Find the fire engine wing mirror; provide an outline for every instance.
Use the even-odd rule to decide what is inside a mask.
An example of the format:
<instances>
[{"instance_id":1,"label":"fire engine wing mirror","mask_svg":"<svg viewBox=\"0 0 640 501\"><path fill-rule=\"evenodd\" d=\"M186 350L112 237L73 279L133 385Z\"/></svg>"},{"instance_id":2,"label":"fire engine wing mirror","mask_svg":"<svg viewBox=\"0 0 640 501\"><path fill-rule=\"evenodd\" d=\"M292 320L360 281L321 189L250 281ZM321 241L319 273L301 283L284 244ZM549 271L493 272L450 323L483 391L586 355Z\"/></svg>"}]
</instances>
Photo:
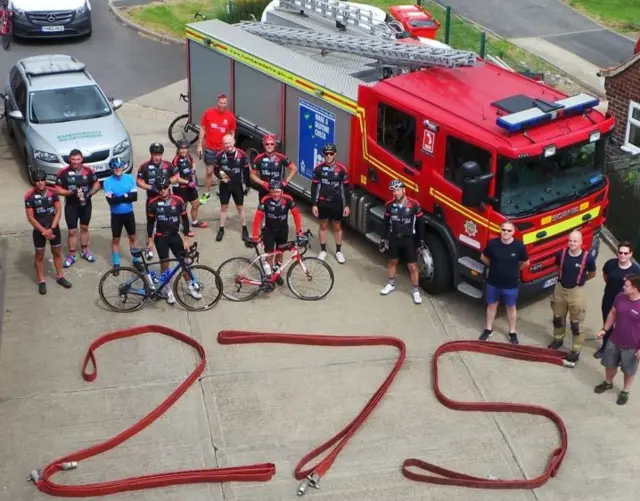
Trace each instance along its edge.
<instances>
[{"instance_id":1,"label":"fire engine wing mirror","mask_svg":"<svg viewBox=\"0 0 640 501\"><path fill-rule=\"evenodd\" d=\"M462 203L464 206L474 208L481 207L483 203L487 201L489 197L489 189L491 180L495 174L489 173L471 177L467 177L463 178L462 195Z\"/></svg>"}]
</instances>

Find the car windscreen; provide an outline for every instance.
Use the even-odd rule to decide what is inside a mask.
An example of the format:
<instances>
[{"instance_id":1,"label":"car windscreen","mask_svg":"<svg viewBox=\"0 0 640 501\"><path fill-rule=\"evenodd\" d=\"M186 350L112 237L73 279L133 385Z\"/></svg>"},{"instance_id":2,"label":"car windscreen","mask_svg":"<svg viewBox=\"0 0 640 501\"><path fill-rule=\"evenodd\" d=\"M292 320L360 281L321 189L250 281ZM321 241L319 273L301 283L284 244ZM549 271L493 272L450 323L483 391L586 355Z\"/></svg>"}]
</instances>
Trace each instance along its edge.
<instances>
[{"instance_id":1,"label":"car windscreen","mask_svg":"<svg viewBox=\"0 0 640 501\"><path fill-rule=\"evenodd\" d=\"M112 113L111 107L97 86L84 86L82 87L42 90L30 92L30 98L29 113L31 122L37 124L47 124L85 120L107 116Z\"/></svg>"}]
</instances>

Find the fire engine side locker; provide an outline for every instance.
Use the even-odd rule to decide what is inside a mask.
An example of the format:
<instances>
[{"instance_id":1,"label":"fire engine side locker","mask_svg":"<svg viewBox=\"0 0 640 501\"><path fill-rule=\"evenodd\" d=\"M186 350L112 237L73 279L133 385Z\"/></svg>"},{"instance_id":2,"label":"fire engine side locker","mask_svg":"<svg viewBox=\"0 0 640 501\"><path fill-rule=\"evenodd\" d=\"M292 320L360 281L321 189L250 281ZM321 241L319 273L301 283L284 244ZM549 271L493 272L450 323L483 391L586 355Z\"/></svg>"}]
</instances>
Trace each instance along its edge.
<instances>
[{"instance_id":1,"label":"fire engine side locker","mask_svg":"<svg viewBox=\"0 0 640 501\"><path fill-rule=\"evenodd\" d=\"M300 144L301 132L299 128L302 105L307 109L317 107L322 113L334 116L333 137L322 142L333 142L337 145L339 161L349 165L351 129L354 115L357 111L357 90L362 81L332 67L246 32L240 28L215 20L191 23L187 26L190 108L192 120L198 121L205 109L214 105L217 94L223 92L227 94L238 121L238 144L240 148L248 144L258 146L264 133L275 133L284 143L282 149L301 171ZM304 165L306 175L297 174L289 186L297 193L310 201L310 176L313 166Z\"/></svg>"}]
</instances>

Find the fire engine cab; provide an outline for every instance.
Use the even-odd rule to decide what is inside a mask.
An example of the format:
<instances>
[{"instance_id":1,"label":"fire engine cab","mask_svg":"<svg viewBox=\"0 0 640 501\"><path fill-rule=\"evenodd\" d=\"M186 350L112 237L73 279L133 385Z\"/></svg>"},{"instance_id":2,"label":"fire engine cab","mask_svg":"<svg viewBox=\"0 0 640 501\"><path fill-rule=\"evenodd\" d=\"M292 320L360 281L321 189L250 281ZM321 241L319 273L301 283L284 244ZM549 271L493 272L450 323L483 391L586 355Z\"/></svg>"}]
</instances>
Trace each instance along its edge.
<instances>
[{"instance_id":1,"label":"fire engine cab","mask_svg":"<svg viewBox=\"0 0 640 501\"><path fill-rule=\"evenodd\" d=\"M605 143L614 126L614 119L595 110L599 99L586 94L568 96L502 67L480 60L476 54L441 45L399 43L408 36L397 22L374 22L370 12L337 0L278 0L259 22L229 25L217 20L198 22L186 26L191 119L196 123L220 91L227 94L238 121L238 145L252 156L260 151L262 135L270 132L281 138L281 149L300 169L289 187L298 197L310 198L311 177L324 143L336 143L339 160L348 165L353 189L349 224L376 244L383 233L383 203L391 197L387 187L391 179L400 179L425 211L427 249L420 255L421 285L430 294L442 293L455 288L473 298L483 297L485 270L479 257L488 240L499 236L501 222L512 220L530 255L530 265L521 275L523 294L541 292L557 282L554 254L565 246L569 231L580 228L593 255L597 256L600 229L606 219L608 182L604 174Z\"/></svg>"}]
</instances>

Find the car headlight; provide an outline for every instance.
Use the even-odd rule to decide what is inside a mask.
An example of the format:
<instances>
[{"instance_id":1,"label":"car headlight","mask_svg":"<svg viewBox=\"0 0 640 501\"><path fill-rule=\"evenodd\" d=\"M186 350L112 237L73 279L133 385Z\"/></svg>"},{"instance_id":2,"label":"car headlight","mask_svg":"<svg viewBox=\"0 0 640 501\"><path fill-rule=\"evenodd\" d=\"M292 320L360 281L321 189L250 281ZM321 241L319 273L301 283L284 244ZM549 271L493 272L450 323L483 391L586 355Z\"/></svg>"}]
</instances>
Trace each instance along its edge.
<instances>
[{"instance_id":1,"label":"car headlight","mask_svg":"<svg viewBox=\"0 0 640 501\"><path fill-rule=\"evenodd\" d=\"M113 149L113 154L115 155L119 155L126 151L130 146L130 143L128 139L127 139L116 145Z\"/></svg>"},{"instance_id":2,"label":"car headlight","mask_svg":"<svg viewBox=\"0 0 640 501\"><path fill-rule=\"evenodd\" d=\"M59 160L57 155L55 154L39 150L34 150L34 158L35 158L41 161L49 163L59 163Z\"/></svg>"},{"instance_id":3,"label":"car headlight","mask_svg":"<svg viewBox=\"0 0 640 501\"><path fill-rule=\"evenodd\" d=\"M13 15L18 18L22 19L26 19L26 14L24 10L14 8L13 11Z\"/></svg>"},{"instance_id":4,"label":"car headlight","mask_svg":"<svg viewBox=\"0 0 640 501\"><path fill-rule=\"evenodd\" d=\"M82 15L88 12L89 9L86 1L82 6L76 9L75 11L77 15Z\"/></svg>"}]
</instances>

